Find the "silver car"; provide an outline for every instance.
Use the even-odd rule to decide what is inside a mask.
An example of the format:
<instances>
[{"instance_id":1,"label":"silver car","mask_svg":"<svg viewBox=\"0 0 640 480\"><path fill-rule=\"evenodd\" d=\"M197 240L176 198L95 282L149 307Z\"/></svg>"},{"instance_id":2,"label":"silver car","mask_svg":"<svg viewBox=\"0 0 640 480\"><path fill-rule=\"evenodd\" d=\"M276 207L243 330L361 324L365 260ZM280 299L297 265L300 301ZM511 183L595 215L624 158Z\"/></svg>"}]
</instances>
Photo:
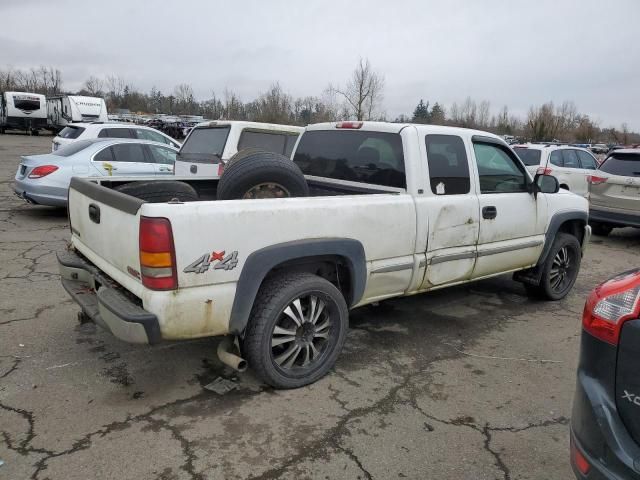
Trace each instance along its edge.
<instances>
[{"instance_id":1,"label":"silver car","mask_svg":"<svg viewBox=\"0 0 640 480\"><path fill-rule=\"evenodd\" d=\"M34 204L54 206L66 206L69 185L72 177L112 176L163 175L172 175L178 149L171 146L150 141L149 140L103 139L79 140L48 154L23 156L15 178L14 190L16 194L30 203Z\"/></svg>"}]
</instances>

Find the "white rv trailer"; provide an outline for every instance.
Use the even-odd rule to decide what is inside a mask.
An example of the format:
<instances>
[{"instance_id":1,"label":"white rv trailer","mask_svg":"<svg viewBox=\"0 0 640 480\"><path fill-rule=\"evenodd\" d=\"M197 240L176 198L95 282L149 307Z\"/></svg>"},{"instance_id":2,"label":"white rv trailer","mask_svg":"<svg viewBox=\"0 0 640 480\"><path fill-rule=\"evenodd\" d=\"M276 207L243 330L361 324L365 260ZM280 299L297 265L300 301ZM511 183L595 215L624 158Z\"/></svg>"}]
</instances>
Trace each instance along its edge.
<instances>
[{"instance_id":1,"label":"white rv trailer","mask_svg":"<svg viewBox=\"0 0 640 480\"><path fill-rule=\"evenodd\" d=\"M104 99L96 97L63 95L47 97L48 122L51 129L56 130L60 130L70 123L77 122L107 122L108 118L106 105Z\"/></svg>"},{"instance_id":2,"label":"white rv trailer","mask_svg":"<svg viewBox=\"0 0 640 480\"><path fill-rule=\"evenodd\" d=\"M0 95L0 133L4 133L6 130L13 129L23 130L28 133L37 134L39 129L47 127L47 110L46 97L40 94L24 92L5 92Z\"/></svg>"}]
</instances>

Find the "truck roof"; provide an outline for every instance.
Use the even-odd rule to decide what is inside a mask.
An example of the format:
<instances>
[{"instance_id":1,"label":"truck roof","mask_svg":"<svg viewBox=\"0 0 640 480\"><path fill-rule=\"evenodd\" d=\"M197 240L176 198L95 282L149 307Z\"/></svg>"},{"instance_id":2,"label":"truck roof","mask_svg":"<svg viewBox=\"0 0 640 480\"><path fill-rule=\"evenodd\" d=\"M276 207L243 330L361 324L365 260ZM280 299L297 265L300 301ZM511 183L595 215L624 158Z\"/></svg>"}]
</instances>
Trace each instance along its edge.
<instances>
[{"instance_id":1,"label":"truck roof","mask_svg":"<svg viewBox=\"0 0 640 480\"><path fill-rule=\"evenodd\" d=\"M379 122L373 121L347 121L341 122L329 122L307 125L306 131L323 130L331 130L339 128L341 124L353 124L356 126L350 127L341 127L346 129L350 128L371 131L376 131L394 133L398 133L403 129L407 127L415 127L421 133L449 135L470 136L477 135L494 138L503 142L503 138L497 135L484 131L458 127L426 124L406 123Z\"/></svg>"}]
</instances>

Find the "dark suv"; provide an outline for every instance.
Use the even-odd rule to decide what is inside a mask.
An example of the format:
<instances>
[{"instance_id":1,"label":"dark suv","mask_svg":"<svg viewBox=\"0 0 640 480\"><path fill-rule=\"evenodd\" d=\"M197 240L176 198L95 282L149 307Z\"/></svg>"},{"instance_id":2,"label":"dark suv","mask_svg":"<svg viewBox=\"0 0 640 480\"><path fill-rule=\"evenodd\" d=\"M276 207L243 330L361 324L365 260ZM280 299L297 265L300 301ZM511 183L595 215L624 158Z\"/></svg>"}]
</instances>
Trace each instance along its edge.
<instances>
[{"instance_id":1,"label":"dark suv","mask_svg":"<svg viewBox=\"0 0 640 480\"><path fill-rule=\"evenodd\" d=\"M581 350L571 424L571 464L578 479L640 479L640 268L619 275L596 287L589 296L584 309Z\"/></svg>"}]
</instances>

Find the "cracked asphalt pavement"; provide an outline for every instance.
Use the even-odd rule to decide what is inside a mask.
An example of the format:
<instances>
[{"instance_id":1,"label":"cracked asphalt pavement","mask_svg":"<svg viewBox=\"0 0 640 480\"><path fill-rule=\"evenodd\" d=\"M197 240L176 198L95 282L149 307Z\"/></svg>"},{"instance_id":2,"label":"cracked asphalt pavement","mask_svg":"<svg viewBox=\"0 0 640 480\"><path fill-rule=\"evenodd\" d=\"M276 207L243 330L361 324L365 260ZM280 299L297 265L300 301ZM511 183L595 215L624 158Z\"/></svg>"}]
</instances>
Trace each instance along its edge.
<instances>
[{"instance_id":1,"label":"cracked asphalt pavement","mask_svg":"<svg viewBox=\"0 0 640 480\"><path fill-rule=\"evenodd\" d=\"M129 479L390 479L572 479L568 458L568 429L584 298L591 288L608 277L637 264L640 232L628 229L616 231L608 238L594 237L573 293L562 302L548 303L527 299L523 287L506 276L409 298L393 300L353 311L347 343L334 371L314 385L293 391L275 391L260 384L250 372L236 375L215 358L215 338L149 347L125 344L91 324L77 323L78 306L71 302L59 284L55 252L65 248L69 235L66 211L28 205L13 196L12 182L21 154L44 153L50 150L50 137L4 135L0 137L0 427L0 479L20 480ZM202 387L219 376L236 380L238 387L222 397Z\"/></svg>"}]
</instances>

